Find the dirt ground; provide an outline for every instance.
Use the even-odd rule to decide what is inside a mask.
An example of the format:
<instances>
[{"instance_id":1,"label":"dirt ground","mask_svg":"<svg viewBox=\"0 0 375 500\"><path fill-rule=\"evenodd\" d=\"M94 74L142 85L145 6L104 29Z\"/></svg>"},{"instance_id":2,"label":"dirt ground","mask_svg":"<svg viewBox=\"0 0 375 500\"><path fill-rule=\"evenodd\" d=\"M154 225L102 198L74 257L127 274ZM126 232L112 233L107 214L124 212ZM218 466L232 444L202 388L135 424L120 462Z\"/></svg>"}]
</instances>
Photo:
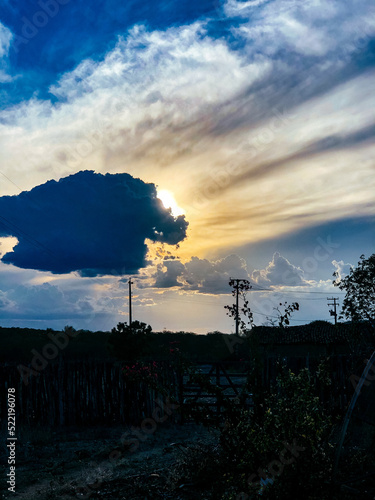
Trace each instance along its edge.
<instances>
[{"instance_id":1,"label":"dirt ground","mask_svg":"<svg viewBox=\"0 0 375 500\"><path fill-rule=\"evenodd\" d=\"M147 433L140 430L137 438L128 428L121 427L63 430L53 432L45 429L29 430L20 435L17 445L16 494L7 491L6 476L9 468L3 468L0 489L1 499L15 498L21 500L46 500L55 499L70 500L79 498L129 500L173 499L204 498L204 494L195 490L193 484L184 484L183 478L176 476L176 467L189 446L202 445L218 442L215 433L202 426L188 423L183 425L166 423L160 425L155 429L149 429ZM5 447L1 449L1 462L6 464L7 452Z\"/></svg>"}]
</instances>

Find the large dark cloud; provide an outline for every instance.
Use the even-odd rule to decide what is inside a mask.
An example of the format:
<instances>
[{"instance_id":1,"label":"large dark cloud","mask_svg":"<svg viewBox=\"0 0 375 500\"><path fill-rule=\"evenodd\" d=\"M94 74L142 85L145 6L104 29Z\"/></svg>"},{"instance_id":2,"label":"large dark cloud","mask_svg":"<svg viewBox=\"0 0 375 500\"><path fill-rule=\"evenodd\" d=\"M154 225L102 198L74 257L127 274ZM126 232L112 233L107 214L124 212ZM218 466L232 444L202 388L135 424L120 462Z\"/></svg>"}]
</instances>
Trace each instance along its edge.
<instances>
[{"instance_id":1,"label":"large dark cloud","mask_svg":"<svg viewBox=\"0 0 375 500\"><path fill-rule=\"evenodd\" d=\"M108 274L115 275L134 273L146 265L147 248L145 238L173 245L185 239L188 224L183 216L173 217L157 197L155 184L148 184L127 174L97 174L91 171L84 171L57 181L50 181L27 192L23 192L17 196L5 196L0 198L0 236L16 236L19 242L14 249L3 256L2 261L19 267L62 273L77 271L83 276L92 276Z\"/></svg>"}]
</instances>

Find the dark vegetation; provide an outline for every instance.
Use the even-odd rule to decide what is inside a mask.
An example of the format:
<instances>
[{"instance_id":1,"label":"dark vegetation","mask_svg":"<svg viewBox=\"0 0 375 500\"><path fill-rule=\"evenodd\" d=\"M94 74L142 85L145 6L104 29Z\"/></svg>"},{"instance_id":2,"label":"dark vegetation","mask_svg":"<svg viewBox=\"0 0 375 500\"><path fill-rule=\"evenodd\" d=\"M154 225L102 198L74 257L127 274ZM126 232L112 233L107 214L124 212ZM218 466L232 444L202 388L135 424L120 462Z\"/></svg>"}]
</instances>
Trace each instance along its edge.
<instances>
[{"instance_id":1,"label":"dark vegetation","mask_svg":"<svg viewBox=\"0 0 375 500\"><path fill-rule=\"evenodd\" d=\"M245 336L241 338L241 342L237 342L234 334L230 335L219 332L209 332L206 336L188 332L152 332L151 327L136 321L131 330L126 323L121 323L110 332L78 330L76 335L59 355L71 359L107 360L117 358L130 360L139 358L168 359L170 349L178 349L183 352L187 358L193 361L216 361L249 358L248 341ZM341 344L350 353L357 349L363 344L370 344L373 337L370 325L365 321L359 329L352 323L337 324L337 327L326 321L316 321L306 325L289 327L285 329L269 326L261 326L252 328L252 338L258 337L260 343L268 348L272 345L312 344L330 347L333 352ZM58 333L52 329L38 330L26 328L12 328L0 327L0 362L16 362L25 363L30 362L33 356L32 349L41 352L46 343L52 342L49 336ZM227 346L233 343L237 346L232 354Z\"/></svg>"},{"instance_id":2,"label":"dark vegetation","mask_svg":"<svg viewBox=\"0 0 375 500\"><path fill-rule=\"evenodd\" d=\"M348 319L356 323L360 323L366 321L370 323L371 326L375 331L375 253L367 259L362 254L356 268L352 268L347 276L339 280L336 272L333 276L337 278L334 283L339 289L345 291L346 295L343 304L342 312L340 319Z\"/></svg>"},{"instance_id":3,"label":"dark vegetation","mask_svg":"<svg viewBox=\"0 0 375 500\"><path fill-rule=\"evenodd\" d=\"M215 438L209 442L186 441L174 458L160 456L153 468L158 472L160 463L168 464L166 472L137 476L137 464L127 472L132 479L105 478L100 490L105 496L95 490L91 492L90 498L134 498L186 499L193 498L233 500L262 498L285 500L291 498L322 499L371 498L367 492L375 493L373 476L367 477L375 469L375 458L372 450L375 444L375 435L371 428L364 437L357 424L350 431L350 436L359 435L367 444L360 449L358 439L346 442L337 477L333 480L335 452L345 408L340 411L321 396L335 390L332 386L331 357L321 355L314 372L304 369L292 370L283 365L285 357L275 355L277 376L268 386L261 380L264 369L264 356L277 347L288 348L294 341L302 343L307 339L325 348L330 341L333 350L341 341L352 358L357 377L353 385L348 379L350 372L345 375L352 394L362 372L364 355L371 355L371 330L366 323L333 325L326 322L315 322L309 325L281 329L276 327L256 327L240 337L230 336L230 344L223 340L223 334L216 332L206 335L167 332L155 333L145 324L134 322L132 326L120 324L110 332L80 332L59 355L67 359L91 359L90 363L106 358L116 364L123 363L125 376L133 384L139 383L166 395L174 393L174 387L160 387L160 379L153 379L159 369L148 371L149 360L168 360L176 368L190 374L192 380L217 395L221 389L213 382L201 377L193 363L198 360L241 360L248 363L248 380L242 391L252 393L253 407L249 408L222 401L224 410L219 420L209 418L207 410L198 406L193 414L196 424L203 424L213 431ZM13 351L14 361L30 363L31 349L42 352L43 347L55 332L15 330L19 337L28 336L24 351ZM341 488L343 481L352 475L366 478L349 493ZM2 343L10 342L12 330L1 329ZM119 449L127 464L133 456L122 444ZM366 338L366 342L353 343L352 336L357 333L358 340ZM75 490L70 487L71 498L75 498ZM165 426L172 425L172 418Z\"/></svg>"},{"instance_id":4,"label":"dark vegetation","mask_svg":"<svg viewBox=\"0 0 375 500\"><path fill-rule=\"evenodd\" d=\"M230 354L220 332L213 332L203 335L187 332L152 332L149 326L136 321L131 331L126 323L121 323L110 332L78 330L78 334L59 355L73 359L90 359L99 360L117 358L132 360L141 357L151 357L157 359L167 359L170 349L174 347L181 350L192 360L205 361L226 359ZM49 334L55 334L55 330L37 330L25 328L8 328L0 327L0 361L30 362L33 356L32 349L41 352L45 344L51 342Z\"/></svg>"}]
</instances>

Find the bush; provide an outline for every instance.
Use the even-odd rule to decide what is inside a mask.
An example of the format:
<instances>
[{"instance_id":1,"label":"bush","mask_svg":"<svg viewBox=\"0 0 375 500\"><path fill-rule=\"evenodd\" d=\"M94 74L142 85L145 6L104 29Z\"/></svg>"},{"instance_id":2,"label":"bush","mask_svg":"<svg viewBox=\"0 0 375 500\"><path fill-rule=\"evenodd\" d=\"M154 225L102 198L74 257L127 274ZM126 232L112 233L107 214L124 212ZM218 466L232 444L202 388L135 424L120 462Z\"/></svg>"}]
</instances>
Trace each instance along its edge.
<instances>
[{"instance_id":1,"label":"bush","mask_svg":"<svg viewBox=\"0 0 375 500\"><path fill-rule=\"evenodd\" d=\"M138 321L134 321L131 326L126 323L118 323L117 327L112 329L108 342L108 347L110 354L120 359L131 360L136 360L143 356L147 351L147 336L151 333L152 329L150 326Z\"/></svg>"},{"instance_id":2,"label":"bush","mask_svg":"<svg viewBox=\"0 0 375 500\"><path fill-rule=\"evenodd\" d=\"M284 500L292 498L308 498L312 491L323 499L323 493L331 476L332 460L332 447L328 444L332 426L331 421L314 393L314 389L307 369L303 370L297 375L283 368L274 387L269 395L258 394L259 407L256 412L229 405L225 414L226 422L220 433L219 446L207 461L199 458L204 455L201 450L195 450L185 463L185 476L190 478L193 473L206 477L206 481L213 480L209 488L214 498L233 499L256 499L262 493L262 498Z\"/></svg>"}]
</instances>

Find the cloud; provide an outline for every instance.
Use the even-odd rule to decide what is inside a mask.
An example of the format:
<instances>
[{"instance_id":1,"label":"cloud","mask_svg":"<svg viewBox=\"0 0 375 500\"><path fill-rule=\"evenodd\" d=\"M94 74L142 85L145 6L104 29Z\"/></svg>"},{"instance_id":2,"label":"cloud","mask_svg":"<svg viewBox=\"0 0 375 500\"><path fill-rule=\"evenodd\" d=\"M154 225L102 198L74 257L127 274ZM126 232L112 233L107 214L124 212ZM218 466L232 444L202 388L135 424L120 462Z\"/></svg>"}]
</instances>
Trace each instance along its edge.
<instances>
[{"instance_id":1,"label":"cloud","mask_svg":"<svg viewBox=\"0 0 375 500\"><path fill-rule=\"evenodd\" d=\"M114 318L118 313L118 304L115 305L115 299L112 295L105 300L101 297L96 297L93 283L86 283L82 289L78 290L70 287L68 283L62 283L62 286L45 282L39 285L25 284L20 284L6 290L0 290L0 306L3 318L16 321L25 320L29 322L47 320L59 320L65 324L73 321L88 322L94 321L95 318L105 316Z\"/></svg>"},{"instance_id":2,"label":"cloud","mask_svg":"<svg viewBox=\"0 0 375 500\"><path fill-rule=\"evenodd\" d=\"M272 57L283 57L284 49L293 54L311 57L332 56L335 52L341 55L348 54L356 50L356 46L360 45L364 37L368 37L375 34L375 26L368 12L373 12L373 3L369 0L349 0L345 2L317 0L310 2L301 2L297 0L289 0L253 1L245 2L233 0L228 0L225 6L226 14L233 17L239 16L244 20L239 27L234 27L233 31L239 36L246 38L252 42L247 48L253 53L258 51Z\"/></svg>"},{"instance_id":3,"label":"cloud","mask_svg":"<svg viewBox=\"0 0 375 500\"><path fill-rule=\"evenodd\" d=\"M12 77L8 73L8 58L9 50L13 36L11 31L5 26L0 22L0 83L6 83L11 81Z\"/></svg>"},{"instance_id":4,"label":"cloud","mask_svg":"<svg viewBox=\"0 0 375 500\"><path fill-rule=\"evenodd\" d=\"M182 290L189 291L194 291L207 294L225 294L230 293L229 281L231 277L248 279L249 277L245 260L234 254L215 261L193 257L184 264L177 260L165 261L157 266L157 270L152 276L152 283L141 285L145 287L150 286L156 288L165 288L178 287Z\"/></svg>"},{"instance_id":5,"label":"cloud","mask_svg":"<svg viewBox=\"0 0 375 500\"><path fill-rule=\"evenodd\" d=\"M335 273L337 273L336 282L339 282L348 275L349 275L350 271L354 266L352 264L348 263L344 263L343 259L339 261L333 260L332 263L335 268Z\"/></svg>"},{"instance_id":6,"label":"cloud","mask_svg":"<svg viewBox=\"0 0 375 500\"><path fill-rule=\"evenodd\" d=\"M4 57L8 56L10 46L13 36L10 30L0 22L0 59L4 58Z\"/></svg>"},{"instance_id":7,"label":"cloud","mask_svg":"<svg viewBox=\"0 0 375 500\"><path fill-rule=\"evenodd\" d=\"M187 222L183 216L173 217L157 197L155 185L146 183L127 174L97 174L91 171L83 171L58 181L50 181L18 196L4 196L0 198L0 236L6 237L10 236L17 237L18 243L11 251L2 256L2 262L26 269L35 269L60 274L78 271L81 276L116 275L135 273L146 264L146 238L175 246L186 237Z\"/></svg>"},{"instance_id":8,"label":"cloud","mask_svg":"<svg viewBox=\"0 0 375 500\"><path fill-rule=\"evenodd\" d=\"M223 31L219 31L217 20L204 18L190 24L159 29L137 25L113 39L106 54L93 52L91 57L85 56L73 70L59 73L49 85L51 102L44 93L0 112L0 148L6 161L0 168L11 181L1 185L2 193L14 193L17 184L24 189L86 168L101 172L127 172L156 183L164 189L171 190L189 218L190 231L184 258L209 255L213 243L228 253L239 245L271 238L328 220L335 221L351 215L358 216L373 214L373 194L372 156L369 141L357 135L372 124L372 105L371 38L373 34L368 0L341 2L252 1L239 3L231 0L227 5Z\"/></svg>"},{"instance_id":9,"label":"cloud","mask_svg":"<svg viewBox=\"0 0 375 500\"><path fill-rule=\"evenodd\" d=\"M154 276L155 280L153 286L156 288L168 288L182 285L182 283L176 279L184 274L185 269L184 265L179 261L172 260L170 261L166 261L161 265L158 268Z\"/></svg>"},{"instance_id":10,"label":"cloud","mask_svg":"<svg viewBox=\"0 0 375 500\"><path fill-rule=\"evenodd\" d=\"M20 285L7 293L7 297L12 300L14 305L9 312L26 317L59 317L62 311L66 309L66 300L63 292L58 287L45 282L44 284L37 286L26 286ZM73 304L70 304L70 312L73 312Z\"/></svg>"},{"instance_id":11,"label":"cloud","mask_svg":"<svg viewBox=\"0 0 375 500\"><path fill-rule=\"evenodd\" d=\"M2 313L6 310L10 309L14 304L12 302L7 296L6 293L1 290L0 291L0 309L2 309Z\"/></svg>"},{"instance_id":12,"label":"cloud","mask_svg":"<svg viewBox=\"0 0 375 500\"><path fill-rule=\"evenodd\" d=\"M299 286L306 285L307 283L304 278L304 273L302 269L293 265L284 257L279 252L275 252L272 259L265 269L257 270L253 270L251 277L254 282L261 287L294 286Z\"/></svg>"},{"instance_id":13,"label":"cloud","mask_svg":"<svg viewBox=\"0 0 375 500\"><path fill-rule=\"evenodd\" d=\"M290 153L285 156L278 155L275 159L268 158L266 161L259 158L259 164L255 158L252 167L235 176L231 183L223 183L220 187L221 192L233 189L247 181L251 181L264 178L278 173L278 171L286 170L290 170L292 164L300 160L309 160L331 151L341 151L368 144L372 144L374 137L375 123L371 124L357 130L346 133L329 135L308 144L295 152ZM252 157L256 157L256 152L250 144L248 151Z\"/></svg>"},{"instance_id":14,"label":"cloud","mask_svg":"<svg viewBox=\"0 0 375 500\"><path fill-rule=\"evenodd\" d=\"M250 274L245 260L234 253L216 261L194 257L184 264L177 260L165 261L157 265L156 271L152 275L150 280L139 287L168 288L177 287L181 290L210 294L230 294L229 280L233 278L248 279L252 285L254 291L261 291L265 289L277 288L286 286L303 287L316 283L305 279L303 270L291 263L278 252L275 252L272 259L264 269L255 270Z\"/></svg>"}]
</instances>

